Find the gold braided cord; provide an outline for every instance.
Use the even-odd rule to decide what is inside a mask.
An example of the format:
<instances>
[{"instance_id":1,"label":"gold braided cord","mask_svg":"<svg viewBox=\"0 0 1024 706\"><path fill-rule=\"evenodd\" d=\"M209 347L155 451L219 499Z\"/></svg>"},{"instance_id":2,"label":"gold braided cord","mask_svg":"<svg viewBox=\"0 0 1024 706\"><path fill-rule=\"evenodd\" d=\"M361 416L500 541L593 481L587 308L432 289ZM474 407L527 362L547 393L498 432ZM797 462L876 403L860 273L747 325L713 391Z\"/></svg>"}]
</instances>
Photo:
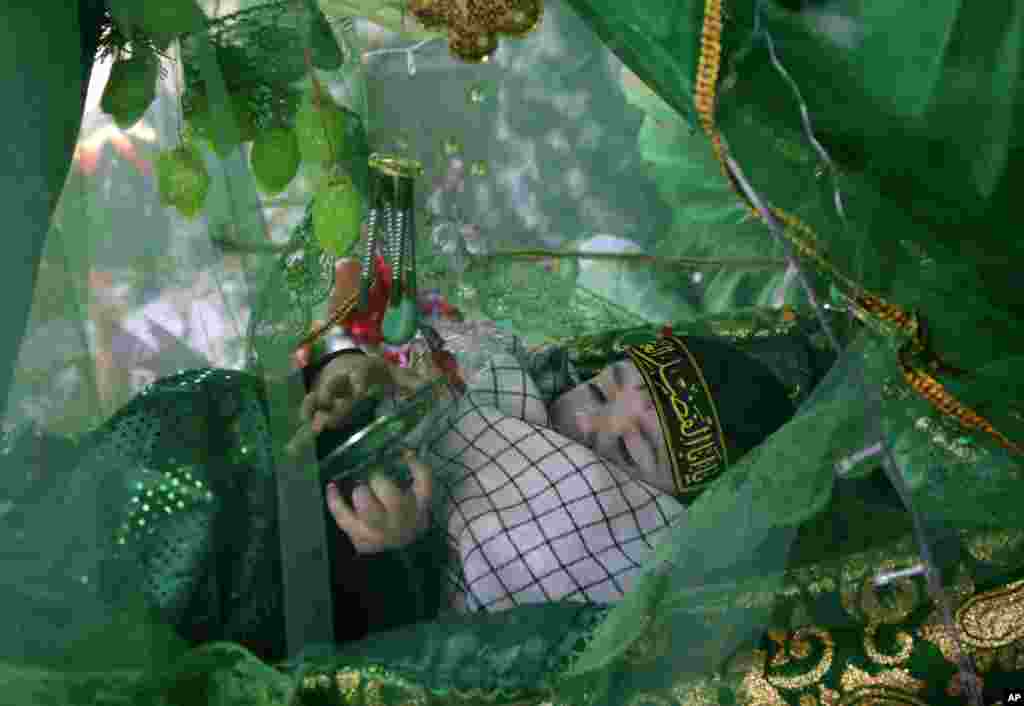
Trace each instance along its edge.
<instances>
[{"instance_id":1,"label":"gold braided cord","mask_svg":"<svg viewBox=\"0 0 1024 706\"><path fill-rule=\"evenodd\" d=\"M956 418L964 429L977 429L993 437L1002 447L1015 454L1024 455L1024 448L1014 442L1001 433L987 420L974 410L959 402L933 377L923 369L914 367L906 360L907 352L901 349L899 356L901 371L906 382L925 399L945 415Z\"/></svg>"},{"instance_id":2,"label":"gold braided cord","mask_svg":"<svg viewBox=\"0 0 1024 706\"><path fill-rule=\"evenodd\" d=\"M975 411L961 403L927 372L927 367L937 370L953 371L932 352L927 340L926 330L919 317L867 291L831 264L813 245L818 240L812 228L796 217L778 208L770 207L771 213L785 226L783 233L800 255L804 256L853 292L852 300L854 314L863 320L868 319L893 327L911 339L899 350L899 362L903 377L907 384L939 411L956 419L963 428L980 430L994 438L1000 446L1015 454L1024 455L1024 448L1010 440L994 428L992 424ZM727 149L715 122L716 87L721 65L722 0L705 0L694 100L699 122L710 141L715 155L724 174L751 214L761 220L761 215L734 181L726 166ZM926 358L924 367L916 367L909 362L911 352Z\"/></svg>"},{"instance_id":3,"label":"gold braided cord","mask_svg":"<svg viewBox=\"0 0 1024 706\"><path fill-rule=\"evenodd\" d=\"M305 337L297 344L296 348L300 348L304 346L309 345L316 341L335 325L340 323L346 319L355 307L358 296L358 294L353 294L331 313L325 323L316 327Z\"/></svg>"}]
</instances>

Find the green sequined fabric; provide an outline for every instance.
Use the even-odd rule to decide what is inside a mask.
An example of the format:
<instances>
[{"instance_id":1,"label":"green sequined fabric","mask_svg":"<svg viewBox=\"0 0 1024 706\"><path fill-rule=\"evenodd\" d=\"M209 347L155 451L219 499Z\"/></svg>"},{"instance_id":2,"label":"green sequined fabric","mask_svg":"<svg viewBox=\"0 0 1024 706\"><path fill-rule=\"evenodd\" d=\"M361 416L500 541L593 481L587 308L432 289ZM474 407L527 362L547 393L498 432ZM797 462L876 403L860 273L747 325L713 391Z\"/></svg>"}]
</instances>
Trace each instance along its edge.
<instances>
[{"instance_id":1,"label":"green sequined fabric","mask_svg":"<svg viewBox=\"0 0 1024 706\"><path fill-rule=\"evenodd\" d=\"M400 27L402 11L392 1L324 0L246 6L179 42L182 86L158 85L178 129L151 129L155 111L131 131L85 130L77 150L72 138L90 91L67 82L110 21L96 2L0 10L20 39L10 57L10 182L12 230L4 271L14 289L36 288L34 309L12 290L8 336L64 318L73 334L9 356L17 380L7 414L87 433L46 453L31 433L3 458L0 703L372 706L736 704L823 706L995 704L1024 669L1024 527L1020 513L1024 386L1018 191L1022 168L1021 66L1024 6L1013 4L659 0L552 0L535 35L503 42L491 63L470 67L449 63L441 42L365 55L352 8ZM243 371L226 370L212 345L199 369L158 368L155 383L110 415L104 381L144 368L110 331L117 288L94 255L157 251L180 239L117 220L119 182L96 164L130 164L149 191L147 156L186 137L251 139L253 131L288 123L308 81L307 49L315 71L340 94L350 78L345 162L358 188L370 150L397 151L432 166L422 186L417 267L422 280L469 321L487 320L522 342L511 363L489 369L520 384L520 411L499 410L502 389L466 399L480 423L445 469L493 482L480 497L520 494L477 522L488 537L463 545L463 565L508 540L527 570L598 562L582 538L612 537L601 549L621 550L623 524L643 514L659 532L635 558L617 556L629 590L602 574L609 601L584 601L589 586L568 586L576 600L548 600L502 610L418 611L430 596L401 571L381 573L379 595L391 622L363 640L281 654L286 633L303 633L284 613L274 459L296 401L271 386L329 295L333 264L312 236L308 204L316 174L302 174L289 196L303 213L265 243L268 215L247 171L247 149L202 152L212 185L197 243L233 241L237 263L246 291L227 308L245 312ZM785 385L798 411L681 513L656 515L671 498L629 504L622 476L593 472L608 462L558 436L547 424L547 403L668 323L675 334L718 337L765 364ZM588 521L526 548L527 532L508 519L517 505L546 503L552 515L590 502ZM52 208L66 180L106 207L102 218L19 224L20 215ZM211 322L196 290L182 290L160 316L179 313L182 340ZM499 17L515 3L436 0L431 11ZM424 586L444 583L451 556L437 557L420 576ZM22 391L80 386L33 408ZM849 316L852 296L878 296L873 310ZM754 195L780 222L743 207ZM138 3L170 14L184 3ZM576 542L569 558L541 552ZM181 265L178 283L200 279ZM567 475L578 495L562 497Z\"/></svg>"}]
</instances>

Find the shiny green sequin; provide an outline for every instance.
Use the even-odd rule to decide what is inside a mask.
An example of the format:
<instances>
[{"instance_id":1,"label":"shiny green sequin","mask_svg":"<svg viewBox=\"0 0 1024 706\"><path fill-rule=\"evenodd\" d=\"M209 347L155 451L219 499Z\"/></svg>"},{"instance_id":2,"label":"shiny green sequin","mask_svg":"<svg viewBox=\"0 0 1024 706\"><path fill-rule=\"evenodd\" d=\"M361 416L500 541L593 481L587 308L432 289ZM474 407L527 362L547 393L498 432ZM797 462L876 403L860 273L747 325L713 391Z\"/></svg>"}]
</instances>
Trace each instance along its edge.
<instances>
[{"instance_id":1,"label":"shiny green sequin","mask_svg":"<svg viewBox=\"0 0 1024 706\"><path fill-rule=\"evenodd\" d=\"M442 144L442 152L447 157L452 157L462 153L462 146L458 139L454 137L447 137Z\"/></svg>"}]
</instances>

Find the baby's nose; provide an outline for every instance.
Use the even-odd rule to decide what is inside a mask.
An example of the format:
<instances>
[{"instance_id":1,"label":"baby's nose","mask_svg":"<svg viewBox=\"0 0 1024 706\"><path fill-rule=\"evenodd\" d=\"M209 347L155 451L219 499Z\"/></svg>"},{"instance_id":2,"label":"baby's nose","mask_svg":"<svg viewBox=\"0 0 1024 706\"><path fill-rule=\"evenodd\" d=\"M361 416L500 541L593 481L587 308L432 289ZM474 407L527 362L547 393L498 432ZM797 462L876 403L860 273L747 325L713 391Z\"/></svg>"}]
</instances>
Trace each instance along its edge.
<instances>
[{"instance_id":1,"label":"baby's nose","mask_svg":"<svg viewBox=\"0 0 1024 706\"><path fill-rule=\"evenodd\" d=\"M633 415L610 412L611 413L583 414L578 415L578 422L580 429L584 434L597 433L620 434L629 433L637 430L637 420Z\"/></svg>"}]
</instances>

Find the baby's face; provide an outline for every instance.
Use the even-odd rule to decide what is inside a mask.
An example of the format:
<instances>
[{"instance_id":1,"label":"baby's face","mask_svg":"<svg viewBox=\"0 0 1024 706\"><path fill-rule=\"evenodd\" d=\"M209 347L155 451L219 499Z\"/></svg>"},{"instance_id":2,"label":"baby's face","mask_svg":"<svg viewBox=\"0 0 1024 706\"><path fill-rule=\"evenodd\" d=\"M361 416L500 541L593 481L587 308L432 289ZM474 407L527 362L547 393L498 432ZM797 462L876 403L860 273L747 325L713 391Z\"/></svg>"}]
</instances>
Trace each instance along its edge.
<instances>
[{"instance_id":1,"label":"baby's face","mask_svg":"<svg viewBox=\"0 0 1024 706\"><path fill-rule=\"evenodd\" d=\"M609 366L594 378L570 390L555 400L550 409L552 424L557 431L586 445L602 456L635 473L637 478L667 493L675 493L669 460L657 413L645 383L636 367L630 361L620 361Z\"/></svg>"}]
</instances>

